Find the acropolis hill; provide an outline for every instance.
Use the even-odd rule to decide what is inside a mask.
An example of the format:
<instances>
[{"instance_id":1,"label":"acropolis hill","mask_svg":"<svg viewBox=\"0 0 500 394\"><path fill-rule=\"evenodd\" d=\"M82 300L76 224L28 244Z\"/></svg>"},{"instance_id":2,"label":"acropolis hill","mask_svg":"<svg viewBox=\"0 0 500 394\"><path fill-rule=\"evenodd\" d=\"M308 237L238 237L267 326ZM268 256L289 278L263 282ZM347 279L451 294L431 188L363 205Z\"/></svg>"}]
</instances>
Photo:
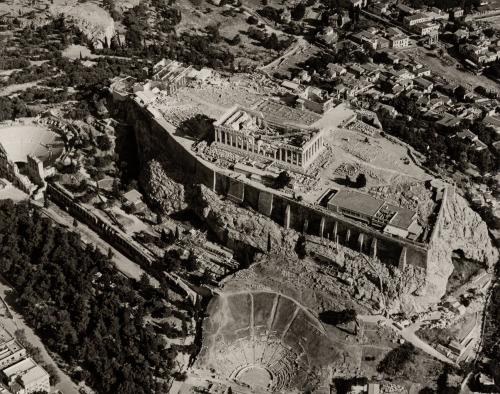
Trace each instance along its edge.
<instances>
[{"instance_id":1,"label":"acropolis hill","mask_svg":"<svg viewBox=\"0 0 500 394\"><path fill-rule=\"evenodd\" d=\"M412 200L411 209L399 206L387 188L373 187L366 191L352 191L344 197L345 189L329 176L329 168L335 168L337 145L342 144L344 138L353 139L352 128L362 123L363 112L340 104L322 114L303 109L291 108L270 97L256 101L252 108L240 106L224 107L211 105L201 98L187 104L182 101L194 86L203 89L210 85L211 72L202 70L165 89L141 87L136 83L120 79L111 88L115 105L126 114L127 122L134 126L141 163L166 157L180 166L190 175L188 183L199 183L237 203L263 214L282 226L329 240L333 245L340 244L404 270L407 265L413 266L425 280L425 285L403 302L411 309L417 309L437 301L444 294L448 277L452 272L451 255L452 250L461 250L468 257L491 265L497 259L488 237L486 226L455 192L453 187L434 180L419 167L414 158L406 171L412 170L407 178L416 185L412 189L422 189L427 197L423 200ZM176 131L181 121L179 117L186 105L195 107L216 118L212 145L193 144L193 140ZM284 169L293 175L293 187L279 190L272 187L271 181ZM405 152L406 148L374 135L361 137L373 141L375 152L378 143L388 147L386 152L395 151ZM372 165L370 172L376 180L393 176L393 168ZM469 231L464 231L465 221L458 220L458 213L466 213Z\"/></svg>"}]
</instances>

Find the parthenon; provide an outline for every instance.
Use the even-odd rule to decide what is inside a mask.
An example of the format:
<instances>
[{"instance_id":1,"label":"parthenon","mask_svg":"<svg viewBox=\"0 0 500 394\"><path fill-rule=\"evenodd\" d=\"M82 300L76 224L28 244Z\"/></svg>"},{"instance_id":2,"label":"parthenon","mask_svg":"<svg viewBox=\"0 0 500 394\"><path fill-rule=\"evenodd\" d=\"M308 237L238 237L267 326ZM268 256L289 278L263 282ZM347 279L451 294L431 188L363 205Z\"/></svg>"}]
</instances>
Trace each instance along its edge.
<instances>
[{"instance_id":1,"label":"parthenon","mask_svg":"<svg viewBox=\"0 0 500 394\"><path fill-rule=\"evenodd\" d=\"M222 148L236 153L257 155L281 163L306 169L324 149L323 136L322 131L314 128L287 124L268 119L262 113L238 106L234 106L215 123L215 142Z\"/></svg>"}]
</instances>

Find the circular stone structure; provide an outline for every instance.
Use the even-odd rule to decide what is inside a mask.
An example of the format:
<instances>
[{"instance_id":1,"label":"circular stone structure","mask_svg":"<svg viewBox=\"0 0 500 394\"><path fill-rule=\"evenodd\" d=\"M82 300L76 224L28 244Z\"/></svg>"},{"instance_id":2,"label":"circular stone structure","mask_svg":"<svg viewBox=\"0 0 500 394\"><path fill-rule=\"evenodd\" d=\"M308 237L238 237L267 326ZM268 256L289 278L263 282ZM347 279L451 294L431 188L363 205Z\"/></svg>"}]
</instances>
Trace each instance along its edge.
<instances>
[{"instance_id":1,"label":"circular stone structure","mask_svg":"<svg viewBox=\"0 0 500 394\"><path fill-rule=\"evenodd\" d=\"M271 387L273 378L270 372L266 369L260 366L255 366L251 365L245 367L236 374L235 380L240 382L253 388L258 389L266 390Z\"/></svg>"},{"instance_id":2,"label":"circular stone structure","mask_svg":"<svg viewBox=\"0 0 500 394\"><path fill-rule=\"evenodd\" d=\"M306 308L290 297L270 291L243 291L220 294L214 297L208 305L208 316L204 322L203 345L196 363L196 367L215 372L219 379L226 379L232 383L246 387L257 393L270 392L286 392L294 390L308 391L322 384L325 367L338 358L338 352L329 339L320 321Z\"/></svg>"},{"instance_id":3,"label":"circular stone structure","mask_svg":"<svg viewBox=\"0 0 500 394\"><path fill-rule=\"evenodd\" d=\"M41 160L45 168L51 166L63 152L64 146L58 134L54 133L45 126L34 123L14 123L12 124L0 125L0 144L3 148L9 160L17 163L21 162L26 164L28 155L34 156Z\"/></svg>"}]
</instances>

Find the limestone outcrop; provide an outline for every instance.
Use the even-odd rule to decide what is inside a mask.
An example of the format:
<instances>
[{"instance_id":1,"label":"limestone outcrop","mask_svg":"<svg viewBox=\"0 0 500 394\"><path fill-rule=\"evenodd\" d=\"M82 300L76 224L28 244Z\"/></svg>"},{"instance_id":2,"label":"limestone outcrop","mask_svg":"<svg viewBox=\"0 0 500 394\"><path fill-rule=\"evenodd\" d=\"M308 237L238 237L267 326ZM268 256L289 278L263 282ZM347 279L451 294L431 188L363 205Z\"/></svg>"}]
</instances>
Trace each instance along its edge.
<instances>
[{"instance_id":1,"label":"limestone outcrop","mask_svg":"<svg viewBox=\"0 0 500 394\"><path fill-rule=\"evenodd\" d=\"M474 260L483 263L486 268L490 268L499 260L499 253L492 243L489 235L487 226L480 216L471 209L466 200L451 188L449 188L447 197L443 206L440 211L436 232L432 239L427 266L426 285L422 295L406 297L406 309L412 309L421 310L430 304L437 303L445 293L448 279L453 271L452 252L459 250L463 252L465 258Z\"/></svg>"},{"instance_id":2,"label":"limestone outcrop","mask_svg":"<svg viewBox=\"0 0 500 394\"><path fill-rule=\"evenodd\" d=\"M64 15L65 20L72 23L81 30L84 35L91 41L96 48L102 48L106 40L109 44L116 33L114 21L106 10L93 3L88 2L84 3L73 3L69 2L63 5L61 4L52 4L49 8L49 12L54 16Z\"/></svg>"},{"instance_id":3,"label":"limestone outcrop","mask_svg":"<svg viewBox=\"0 0 500 394\"><path fill-rule=\"evenodd\" d=\"M169 214L186 208L184 189L183 185L176 182L168 176L159 162L155 160L151 160L146 165L141 176L141 184L151 204L165 214Z\"/></svg>"}]
</instances>

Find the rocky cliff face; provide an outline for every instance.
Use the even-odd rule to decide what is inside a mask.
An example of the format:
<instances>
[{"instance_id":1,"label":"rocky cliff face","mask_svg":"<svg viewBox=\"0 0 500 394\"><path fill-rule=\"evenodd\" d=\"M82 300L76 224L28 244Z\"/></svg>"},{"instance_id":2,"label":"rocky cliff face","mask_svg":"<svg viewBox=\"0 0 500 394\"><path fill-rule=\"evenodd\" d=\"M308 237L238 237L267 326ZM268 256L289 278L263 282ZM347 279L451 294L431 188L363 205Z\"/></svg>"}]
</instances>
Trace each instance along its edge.
<instances>
[{"instance_id":1,"label":"rocky cliff face","mask_svg":"<svg viewBox=\"0 0 500 394\"><path fill-rule=\"evenodd\" d=\"M450 188L442 210L436 235L432 241L428 260L426 280L426 285L420 296L408 296L405 300L405 309L413 309L420 310L431 304L438 302L445 293L448 279L453 271L452 252L460 249L466 258L481 262L487 267L492 267L499 259L499 252L493 245L489 236L487 227L481 217L470 208L466 200Z\"/></svg>"},{"instance_id":2,"label":"rocky cliff face","mask_svg":"<svg viewBox=\"0 0 500 394\"><path fill-rule=\"evenodd\" d=\"M88 39L93 43L96 48L102 48L105 41L110 43L112 38L115 34L115 26L114 21L106 10L93 3L87 2L88 3L68 2L65 4L52 4L49 9L50 14L54 16L63 15L66 20L73 23L77 26Z\"/></svg>"},{"instance_id":3,"label":"rocky cliff face","mask_svg":"<svg viewBox=\"0 0 500 394\"><path fill-rule=\"evenodd\" d=\"M169 214L186 208L187 206L184 199L184 186L174 181L168 176L159 162L155 160L151 160L146 165L142 171L140 179L141 179L141 184L151 204L165 214Z\"/></svg>"},{"instance_id":4,"label":"rocky cliff face","mask_svg":"<svg viewBox=\"0 0 500 394\"><path fill-rule=\"evenodd\" d=\"M200 218L204 220L219 237L223 242L227 242L230 247L230 243L243 242L261 251L267 251L269 239L272 251L285 254L292 252L297 239L295 232L287 230L266 217L260 214L247 209L238 207L231 203L227 203L216 194L203 185L198 185L193 194L191 204Z\"/></svg>"}]
</instances>

